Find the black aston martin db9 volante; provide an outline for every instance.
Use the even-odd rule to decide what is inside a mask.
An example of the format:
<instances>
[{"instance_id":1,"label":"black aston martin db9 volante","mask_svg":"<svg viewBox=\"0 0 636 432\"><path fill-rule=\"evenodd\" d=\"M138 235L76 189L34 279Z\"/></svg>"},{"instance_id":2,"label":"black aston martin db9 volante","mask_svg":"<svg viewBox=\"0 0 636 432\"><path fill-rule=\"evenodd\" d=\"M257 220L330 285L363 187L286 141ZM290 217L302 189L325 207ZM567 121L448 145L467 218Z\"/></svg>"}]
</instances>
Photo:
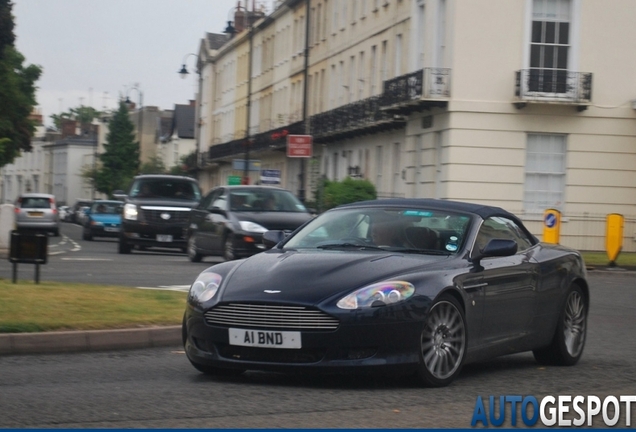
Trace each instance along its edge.
<instances>
[{"instance_id":1,"label":"black aston martin db9 volante","mask_svg":"<svg viewBox=\"0 0 636 432\"><path fill-rule=\"evenodd\" d=\"M574 365L581 357L585 343L589 296L584 263L578 252L562 246L539 242L516 216L500 208L466 203L424 199L394 199L354 203L333 209L304 224L287 238L282 231L267 231L262 239L270 249L243 260L220 263L203 271L190 288L183 324L183 339L187 357L196 369L207 374L236 374L248 370L344 372L382 370L416 374L428 386L445 386L458 376L464 363L530 350L541 364Z\"/></svg>"}]
</instances>

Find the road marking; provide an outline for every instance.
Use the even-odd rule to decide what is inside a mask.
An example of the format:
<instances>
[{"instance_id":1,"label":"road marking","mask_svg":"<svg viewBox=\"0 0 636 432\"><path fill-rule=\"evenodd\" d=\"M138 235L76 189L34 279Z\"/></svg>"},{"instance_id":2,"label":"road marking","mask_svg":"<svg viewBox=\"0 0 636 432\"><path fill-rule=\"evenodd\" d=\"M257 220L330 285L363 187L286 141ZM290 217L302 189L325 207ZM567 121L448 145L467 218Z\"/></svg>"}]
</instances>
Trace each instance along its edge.
<instances>
[{"instance_id":1,"label":"road marking","mask_svg":"<svg viewBox=\"0 0 636 432\"><path fill-rule=\"evenodd\" d=\"M61 258L62 260L77 261L113 261L113 259L101 258L92 258L88 257L82 258L84 257L79 257L77 258Z\"/></svg>"}]
</instances>

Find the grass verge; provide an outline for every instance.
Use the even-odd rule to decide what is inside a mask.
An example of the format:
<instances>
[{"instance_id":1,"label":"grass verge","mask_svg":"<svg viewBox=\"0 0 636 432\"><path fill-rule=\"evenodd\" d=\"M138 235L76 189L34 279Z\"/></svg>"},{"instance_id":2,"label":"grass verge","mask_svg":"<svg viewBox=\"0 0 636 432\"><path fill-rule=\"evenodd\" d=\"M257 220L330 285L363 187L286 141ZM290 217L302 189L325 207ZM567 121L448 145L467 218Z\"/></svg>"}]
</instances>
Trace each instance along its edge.
<instances>
[{"instance_id":1,"label":"grass verge","mask_svg":"<svg viewBox=\"0 0 636 432\"><path fill-rule=\"evenodd\" d=\"M121 287L51 282L42 282L38 284L20 281L14 284L10 280L0 279L0 333L11 333L74 330L96 330L181 324L187 293L170 291L148 290Z\"/></svg>"},{"instance_id":2,"label":"grass verge","mask_svg":"<svg viewBox=\"0 0 636 432\"><path fill-rule=\"evenodd\" d=\"M606 252L581 252L587 266L600 267L607 267L610 262ZM616 260L616 266L620 267L631 268L636 268L636 253L632 252L623 252L625 253L620 253Z\"/></svg>"}]
</instances>

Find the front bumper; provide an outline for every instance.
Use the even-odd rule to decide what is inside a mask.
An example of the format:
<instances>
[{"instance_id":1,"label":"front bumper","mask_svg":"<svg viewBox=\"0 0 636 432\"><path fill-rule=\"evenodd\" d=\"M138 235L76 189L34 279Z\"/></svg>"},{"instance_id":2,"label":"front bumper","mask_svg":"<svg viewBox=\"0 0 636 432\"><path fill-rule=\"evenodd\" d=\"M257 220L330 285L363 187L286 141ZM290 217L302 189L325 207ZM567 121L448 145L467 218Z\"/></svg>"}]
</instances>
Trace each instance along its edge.
<instances>
[{"instance_id":1,"label":"front bumper","mask_svg":"<svg viewBox=\"0 0 636 432\"><path fill-rule=\"evenodd\" d=\"M163 225L141 222L135 222L127 221L121 225L121 237L127 243L133 245L150 247L178 248L182 249L186 247L186 241L184 234L185 224L179 224L170 225L162 224Z\"/></svg>"},{"instance_id":2,"label":"front bumper","mask_svg":"<svg viewBox=\"0 0 636 432\"><path fill-rule=\"evenodd\" d=\"M410 319L406 317L398 319L349 319L342 321L335 331L301 331L302 347L299 349L287 349L238 346L230 344L228 327L207 324L202 313L188 306L185 321L185 339L184 348L189 359L194 363L216 367L285 372L367 372L373 370L402 373L406 374L415 371L419 362L419 340L422 328L419 320Z\"/></svg>"}]
</instances>

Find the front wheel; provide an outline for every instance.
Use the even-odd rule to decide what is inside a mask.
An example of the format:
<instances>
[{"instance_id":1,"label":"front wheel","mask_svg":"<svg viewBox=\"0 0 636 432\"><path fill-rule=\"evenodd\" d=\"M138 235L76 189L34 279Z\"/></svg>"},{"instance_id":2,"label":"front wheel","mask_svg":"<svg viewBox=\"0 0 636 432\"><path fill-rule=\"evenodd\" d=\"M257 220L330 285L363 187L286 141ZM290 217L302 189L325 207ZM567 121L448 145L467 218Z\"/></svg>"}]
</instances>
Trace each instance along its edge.
<instances>
[{"instance_id":1,"label":"front wheel","mask_svg":"<svg viewBox=\"0 0 636 432\"><path fill-rule=\"evenodd\" d=\"M120 237L118 250L119 254L130 254L132 249L131 245L126 242L124 238Z\"/></svg>"},{"instance_id":2,"label":"front wheel","mask_svg":"<svg viewBox=\"0 0 636 432\"><path fill-rule=\"evenodd\" d=\"M232 233L228 233L225 240L224 245L224 254L223 254L225 261L231 261L235 259L234 241L234 237Z\"/></svg>"},{"instance_id":3,"label":"front wheel","mask_svg":"<svg viewBox=\"0 0 636 432\"><path fill-rule=\"evenodd\" d=\"M581 288L577 285L573 285L568 292L565 303L561 312L554 337L550 345L544 348L535 350L533 352L535 358L540 364L570 366L576 364L582 355L585 343L587 326L586 324L588 307L587 299Z\"/></svg>"},{"instance_id":4,"label":"front wheel","mask_svg":"<svg viewBox=\"0 0 636 432\"><path fill-rule=\"evenodd\" d=\"M450 384L459 374L464 361L467 342L465 317L462 309L457 300L450 296L441 296L430 308L420 339L420 356L419 375L426 385L434 387L441 387Z\"/></svg>"},{"instance_id":5,"label":"front wheel","mask_svg":"<svg viewBox=\"0 0 636 432\"><path fill-rule=\"evenodd\" d=\"M187 255L191 262L199 262L201 261L203 256L199 253L196 247L194 235L190 235L188 238L187 247Z\"/></svg>"}]
</instances>

